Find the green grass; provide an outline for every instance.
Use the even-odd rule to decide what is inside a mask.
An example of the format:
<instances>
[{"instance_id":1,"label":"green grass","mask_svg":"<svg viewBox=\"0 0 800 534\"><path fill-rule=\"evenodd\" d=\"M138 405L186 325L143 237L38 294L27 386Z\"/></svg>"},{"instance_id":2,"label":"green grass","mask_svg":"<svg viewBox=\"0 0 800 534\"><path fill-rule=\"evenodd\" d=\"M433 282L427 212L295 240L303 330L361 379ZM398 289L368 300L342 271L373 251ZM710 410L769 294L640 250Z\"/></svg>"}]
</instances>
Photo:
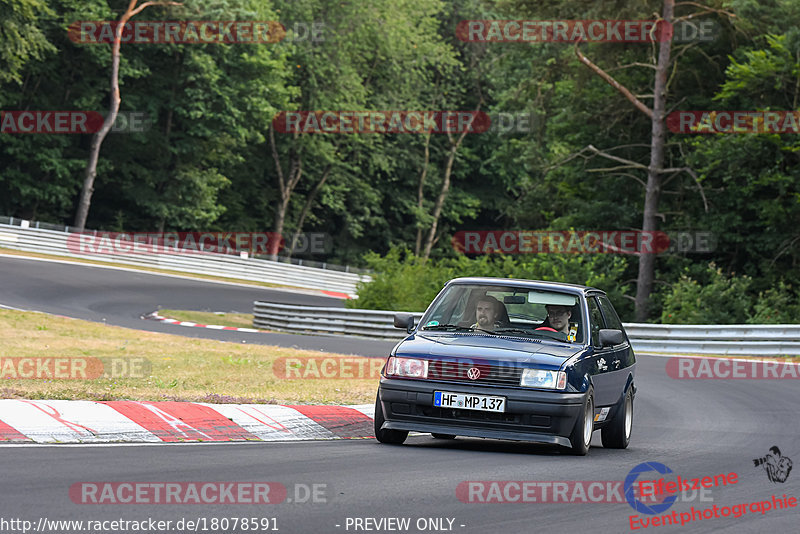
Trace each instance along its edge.
<instances>
[{"instance_id":1,"label":"green grass","mask_svg":"<svg viewBox=\"0 0 800 534\"><path fill-rule=\"evenodd\" d=\"M0 341L0 398L115 400L177 400L211 402L257 402L291 404L360 404L374 402L378 378L284 379L279 367L272 366L282 358L296 358L291 369L304 366L307 358L345 358L353 365L369 365L372 359L269 346L225 342L134 330L41 313L0 310L0 328L4 333ZM13 374L21 368L8 358L82 358L95 363L94 357L105 359L104 369L110 368L110 359L118 366L138 365L145 371L132 378L68 379L64 378L22 379Z\"/></svg>"}]
</instances>

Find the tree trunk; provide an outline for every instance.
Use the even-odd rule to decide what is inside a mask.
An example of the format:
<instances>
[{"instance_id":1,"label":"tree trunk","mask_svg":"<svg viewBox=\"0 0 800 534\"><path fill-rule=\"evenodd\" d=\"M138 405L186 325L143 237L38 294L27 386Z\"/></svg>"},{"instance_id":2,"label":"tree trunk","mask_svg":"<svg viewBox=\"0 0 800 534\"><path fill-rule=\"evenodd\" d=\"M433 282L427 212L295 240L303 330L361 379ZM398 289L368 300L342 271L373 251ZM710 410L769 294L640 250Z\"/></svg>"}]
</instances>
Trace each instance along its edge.
<instances>
[{"instance_id":1,"label":"tree trunk","mask_svg":"<svg viewBox=\"0 0 800 534\"><path fill-rule=\"evenodd\" d=\"M424 158L423 166L418 183L417 207L420 214L422 213L424 197L424 187L428 170L430 157L430 146L431 132L428 132L425 143ZM417 229L414 254L419 258L422 244L422 237L423 229L421 225L421 221L418 221L418 225Z\"/></svg>"},{"instance_id":2,"label":"tree trunk","mask_svg":"<svg viewBox=\"0 0 800 534\"><path fill-rule=\"evenodd\" d=\"M659 198L661 190L661 170L663 166L666 131L665 130L664 116L666 107L667 90L666 86L671 52L671 40L663 39L659 44L659 52L654 87L654 97L651 132L651 149L646 188L642 227L642 232L653 232L657 230L657 214ZM651 253L642 253L639 257L639 265L635 306L635 316L637 323L648 320L650 314L649 303L654 279L655 255ZM667 25L672 23L674 7L674 0L664 0L662 17Z\"/></svg>"},{"instance_id":3,"label":"tree trunk","mask_svg":"<svg viewBox=\"0 0 800 534\"><path fill-rule=\"evenodd\" d=\"M468 126L459 136L457 140L454 140L450 132L447 133L450 144L450 148L442 185L432 214L433 220L426 239L423 254L423 261L427 261L435 241L437 228L443 205L450 187L450 180L455 157L458 150L470 128ZM480 110L484 100L481 98L475 111L475 117Z\"/></svg>"},{"instance_id":4,"label":"tree trunk","mask_svg":"<svg viewBox=\"0 0 800 534\"><path fill-rule=\"evenodd\" d=\"M291 258L299 236L302 231L304 221L312 204L331 172L333 164L329 164L323 173L322 177L312 190L306 197L306 201L298 219L294 233L289 247L287 256Z\"/></svg>"},{"instance_id":5,"label":"tree trunk","mask_svg":"<svg viewBox=\"0 0 800 534\"><path fill-rule=\"evenodd\" d=\"M423 254L423 262L428 260L434 241L443 205L449 191L452 168L458 146L451 143L444 175L443 182L432 213L433 220L429 229L428 235L426 239Z\"/></svg>"},{"instance_id":6,"label":"tree trunk","mask_svg":"<svg viewBox=\"0 0 800 534\"><path fill-rule=\"evenodd\" d=\"M282 169L274 135L274 128L270 127L269 132L271 149L279 184L280 202L276 210L274 219L273 234L275 238L269 244L269 259L275 261L280 248L280 243L289 202L291 195L302 175L302 157L290 153L290 168L288 176L284 177L283 169Z\"/></svg>"},{"instance_id":7,"label":"tree trunk","mask_svg":"<svg viewBox=\"0 0 800 534\"><path fill-rule=\"evenodd\" d=\"M132 17L151 5L182 5L174 2L146 2L137 8L138 0L130 0L127 10L122 14L116 27L114 41L112 47L112 67L110 85L111 91L109 113L106 117L100 130L94 134L91 143L89 157L85 171L84 181L73 225L79 232L84 230L90 207L100 149L104 139L112 127L117 117L121 101L118 78L120 58L121 38L125 23Z\"/></svg>"}]
</instances>

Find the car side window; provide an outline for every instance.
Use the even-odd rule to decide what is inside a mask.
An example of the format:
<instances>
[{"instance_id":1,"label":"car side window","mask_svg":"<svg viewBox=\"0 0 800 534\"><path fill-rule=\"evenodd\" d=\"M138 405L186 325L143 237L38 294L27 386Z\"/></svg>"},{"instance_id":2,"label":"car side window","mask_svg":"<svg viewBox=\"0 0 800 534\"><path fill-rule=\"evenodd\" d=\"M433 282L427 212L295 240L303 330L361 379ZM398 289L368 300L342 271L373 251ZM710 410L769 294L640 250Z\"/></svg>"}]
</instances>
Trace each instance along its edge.
<instances>
[{"instance_id":1,"label":"car side window","mask_svg":"<svg viewBox=\"0 0 800 534\"><path fill-rule=\"evenodd\" d=\"M605 321L607 328L623 330L623 326L610 301L607 296L598 297L599 302Z\"/></svg>"},{"instance_id":2,"label":"car side window","mask_svg":"<svg viewBox=\"0 0 800 534\"><path fill-rule=\"evenodd\" d=\"M587 298L587 302L589 313L590 324L592 343L594 347L599 348L601 347L599 339L599 330L604 327L602 315L599 307L594 297Z\"/></svg>"}]
</instances>

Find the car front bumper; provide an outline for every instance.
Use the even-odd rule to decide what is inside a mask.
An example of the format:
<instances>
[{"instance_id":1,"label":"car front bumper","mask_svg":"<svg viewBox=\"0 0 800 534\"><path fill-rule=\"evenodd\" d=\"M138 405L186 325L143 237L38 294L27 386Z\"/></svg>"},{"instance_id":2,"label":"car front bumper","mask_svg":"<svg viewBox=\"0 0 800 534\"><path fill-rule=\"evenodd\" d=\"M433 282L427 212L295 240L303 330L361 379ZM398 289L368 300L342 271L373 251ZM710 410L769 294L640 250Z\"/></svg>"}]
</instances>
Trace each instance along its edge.
<instances>
[{"instance_id":1,"label":"car front bumper","mask_svg":"<svg viewBox=\"0 0 800 534\"><path fill-rule=\"evenodd\" d=\"M379 397L386 422L382 428L387 429L538 442L566 446L570 445L568 438L583 408L586 394L514 388L493 387L445 382L381 378L379 390ZM433 406L434 391L506 397L505 412L501 413L438 407Z\"/></svg>"}]
</instances>

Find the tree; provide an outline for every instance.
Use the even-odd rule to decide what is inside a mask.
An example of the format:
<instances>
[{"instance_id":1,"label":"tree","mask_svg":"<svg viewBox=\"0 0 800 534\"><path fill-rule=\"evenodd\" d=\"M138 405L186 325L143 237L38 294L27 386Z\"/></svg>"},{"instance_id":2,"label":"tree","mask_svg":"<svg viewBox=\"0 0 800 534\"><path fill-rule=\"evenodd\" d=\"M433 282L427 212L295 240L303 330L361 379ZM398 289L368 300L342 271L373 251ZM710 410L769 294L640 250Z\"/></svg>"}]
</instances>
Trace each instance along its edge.
<instances>
[{"instance_id":1,"label":"tree","mask_svg":"<svg viewBox=\"0 0 800 534\"><path fill-rule=\"evenodd\" d=\"M297 89L290 106L305 111L421 109L419 94L428 81L427 65L452 63L452 50L442 43L436 32L438 24L435 17L443 5L437 1L405 0L400 3L382 0L371 4L325 1L288 3L280 9L287 20L324 21L324 46L306 42L290 45L291 62L295 67L290 84ZM287 226L295 192L308 182L306 202L298 202L299 215L293 224L296 234L306 219L316 198L321 195L337 215L352 221L356 218L354 212L345 208L349 199L337 198L343 192L342 183L357 182L361 190L347 189L355 195L372 195L374 177L367 177L365 166L374 170L391 166L381 154L381 148L393 142L386 134L277 134L272 128L268 135L267 153L272 171L264 178L273 184L277 181L278 197L274 211L273 233L283 234ZM359 209L374 210L373 206L359 204ZM271 250L272 258L277 256L277 247ZM359 232L354 224L348 231ZM361 161L361 166L355 167L352 162ZM322 195L327 189L329 196Z\"/></svg>"},{"instance_id":2,"label":"tree","mask_svg":"<svg viewBox=\"0 0 800 534\"><path fill-rule=\"evenodd\" d=\"M114 40L112 44L112 61L110 81L110 103L109 112L99 130L93 135L83 184L73 225L77 231L83 231L89 211L96 176L100 150L102 143L114 124L117 118L121 100L119 88L119 71L121 40L125 23L146 8L152 6L181 6L182 4L170 1L148 1L138 6L138 0L131 0L126 10L121 16L115 29Z\"/></svg>"},{"instance_id":3,"label":"tree","mask_svg":"<svg viewBox=\"0 0 800 534\"><path fill-rule=\"evenodd\" d=\"M647 169L647 181L645 187L645 198L641 231L646 234L651 234L658 229L657 219L662 185L662 175L679 172L688 172L697 181L697 174L690 167L676 168L664 168L666 131L665 122L667 112L668 78L672 64L670 57L672 46L672 38L665 38L666 28L672 28L673 23L687 17L675 19L674 14L675 0L663 0L662 14L659 23L662 34L658 47L658 56L654 71L653 104L651 108L642 103L628 88L621 84L581 53L576 42L575 52L579 60L618 91L640 111L651 119L650 160ZM648 320L650 297L652 291L655 271L655 253L641 253L639 259L636 299L636 320L640 322ZM641 164L620 158L598 150L590 145L589 149L606 158L623 164L623 168L642 168ZM723 12L716 9L710 11Z\"/></svg>"},{"instance_id":4,"label":"tree","mask_svg":"<svg viewBox=\"0 0 800 534\"><path fill-rule=\"evenodd\" d=\"M22 80L21 73L30 60L41 61L46 54L55 52L55 48L48 40L46 36L37 23L46 15L52 15L53 11L42 0L0 0L0 62L5 66L0 71L0 84L12 81L20 84Z\"/></svg>"}]
</instances>

